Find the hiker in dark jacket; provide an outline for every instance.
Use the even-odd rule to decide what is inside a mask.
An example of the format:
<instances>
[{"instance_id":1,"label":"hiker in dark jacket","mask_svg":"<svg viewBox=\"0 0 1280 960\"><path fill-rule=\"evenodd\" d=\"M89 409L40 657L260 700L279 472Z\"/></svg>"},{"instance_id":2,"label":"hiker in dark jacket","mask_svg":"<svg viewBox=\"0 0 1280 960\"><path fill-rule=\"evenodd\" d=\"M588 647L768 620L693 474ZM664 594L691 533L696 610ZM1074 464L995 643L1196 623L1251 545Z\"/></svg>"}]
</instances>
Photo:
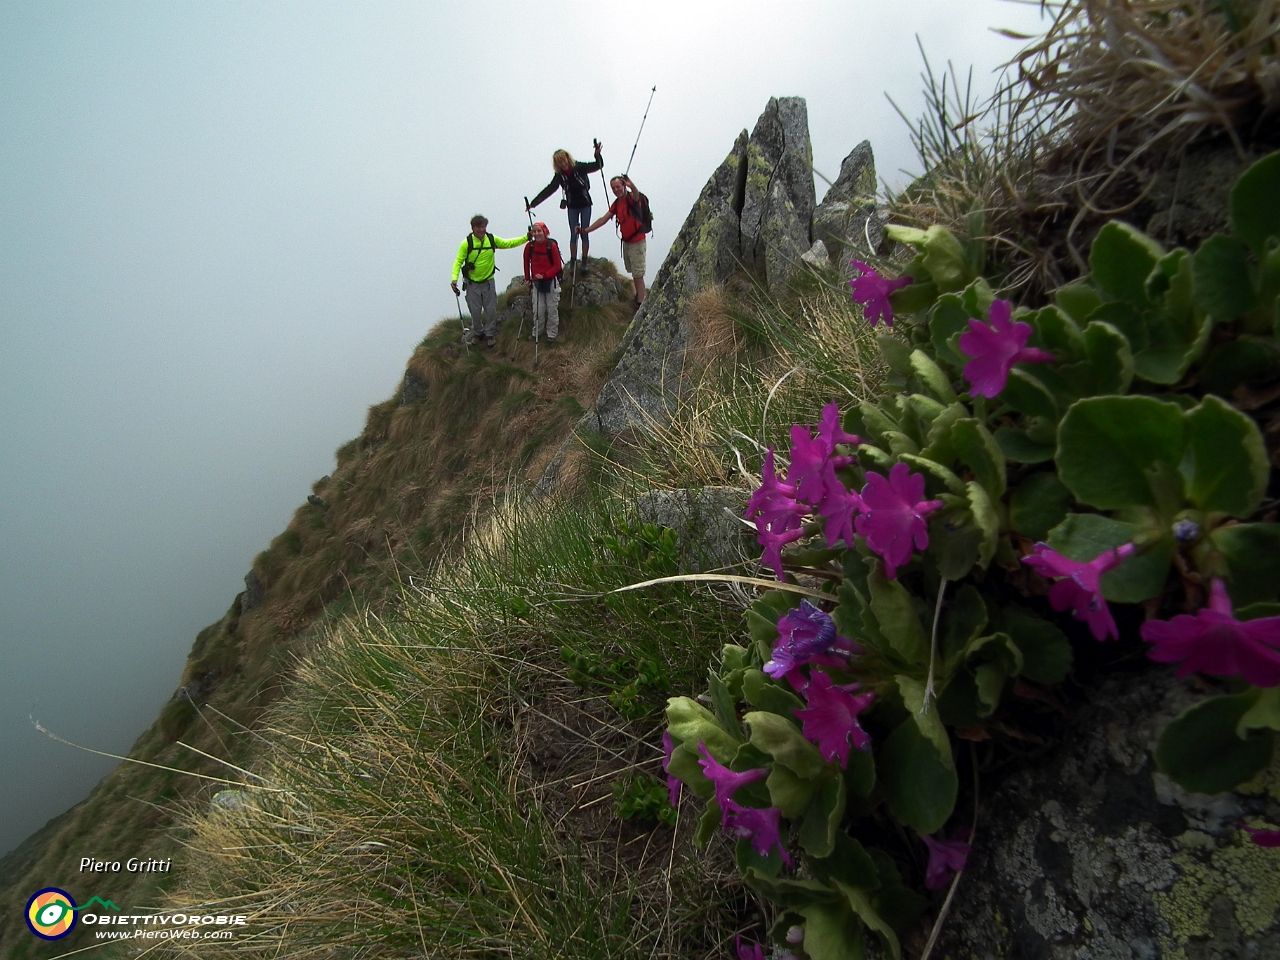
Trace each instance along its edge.
<instances>
[{"instance_id":1,"label":"hiker in dark jacket","mask_svg":"<svg viewBox=\"0 0 1280 960\"><path fill-rule=\"evenodd\" d=\"M554 151L552 159L555 174L551 182L530 201L528 209L536 207L558 189L564 189L563 207L567 207L571 250L571 267L577 256L578 227L584 227L589 223L592 203L590 192L590 174L602 169L602 144L595 143L595 162L588 163L578 162L565 150ZM583 235L581 271L586 272L589 245L589 239Z\"/></svg>"},{"instance_id":2,"label":"hiker in dark jacket","mask_svg":"<svg viewBox=\"0 0 1280 960\"><path fill-rule=\"evenodd\" d=\"M558 335L559 278L563 270L563 262L556 241L550 237L545 223L539 221L532 225L532 240L524 247L524 273L531 290L533 307L533 329L531 339L538 340L545 327L546 339L554 343Z\"/></svg>"}]
</instances>

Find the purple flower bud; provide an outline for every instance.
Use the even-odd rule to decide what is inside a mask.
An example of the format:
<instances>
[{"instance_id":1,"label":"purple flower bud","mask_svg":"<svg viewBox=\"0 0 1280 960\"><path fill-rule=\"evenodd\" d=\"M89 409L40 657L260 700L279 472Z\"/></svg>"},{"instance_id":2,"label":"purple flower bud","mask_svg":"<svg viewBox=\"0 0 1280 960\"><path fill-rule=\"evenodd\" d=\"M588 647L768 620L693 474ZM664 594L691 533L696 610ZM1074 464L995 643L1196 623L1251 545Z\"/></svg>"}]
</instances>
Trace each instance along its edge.
<instances>
[{"instance_id":1,"label":"purple flower bud","mask_svg":"<svg viewBox=\"0 0 1280 960\"><path fill-rule=\"evenodd\" d=\"M1183 519L1174 523L1172 529L1173 535L1176 541L1180 543L1185 543L1193 541L1199 537L1201 528L1195 521L1188 519Z\"/></svg>"}]
</instances>

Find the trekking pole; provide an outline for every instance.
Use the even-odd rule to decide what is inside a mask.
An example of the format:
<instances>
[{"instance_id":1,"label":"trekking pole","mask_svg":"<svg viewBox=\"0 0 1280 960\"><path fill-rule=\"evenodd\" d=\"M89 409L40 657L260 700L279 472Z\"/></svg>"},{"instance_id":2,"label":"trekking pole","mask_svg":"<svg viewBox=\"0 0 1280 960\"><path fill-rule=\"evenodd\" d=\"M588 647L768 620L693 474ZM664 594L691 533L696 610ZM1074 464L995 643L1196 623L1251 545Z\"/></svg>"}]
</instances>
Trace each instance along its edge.
<instances>
[{"instance_id":1,"label":"trekking pole","mask_svg":"<svg viewBox=\"0 0 1280 960\"><path fill-rule=\"evenodd\" d=\"M651 95L644 114L642 118L642 122L625 172L623 176L628 176L631 164L634 159L635 152L649 111L652 102L653 96L656 91L656 84L651 90Z\"/></svg>"},{"instance_id":2,"label":"trekking pole","mask_svg":"<svg viewBox=\"0 0 1280 960\"><path fill-rule=\"evenodd\" d=\"M513 350L512 358L514 359L519 348L520 337L522 334L524 315L523 309L518 326L518 331L516 340L516 344ZM526 210L529 220L530 233L532 230L533 223L531 212L529 205L528 197L525 196ZM527 283L527 290L529 295L530 307L532 311L533 291L533 286Z\"/></svg>"},{"instance_id":3,"label":"trekking pole","mask_svg":"<svg viewBox=\"0 0 1280 960\"><path fill-rule=\"evenodd\" d=\"M460 295L455 292L455 298L462 331L462 338L466 354L469 358L469 341L468 332L462 316L460 301Z\"/></svg>"},{"instance_id":4,"label":"trekking pole","mask_svg":"<svg viewBox=\"0 0 1280 960\"><path fill-rule=\"evenodd\" d=\"M573 272L571 294L570 307L571 311L573 309L576 296L576 277L578 260L576 258L572 260L573 266Z\"/></svg>"}]
</instances>

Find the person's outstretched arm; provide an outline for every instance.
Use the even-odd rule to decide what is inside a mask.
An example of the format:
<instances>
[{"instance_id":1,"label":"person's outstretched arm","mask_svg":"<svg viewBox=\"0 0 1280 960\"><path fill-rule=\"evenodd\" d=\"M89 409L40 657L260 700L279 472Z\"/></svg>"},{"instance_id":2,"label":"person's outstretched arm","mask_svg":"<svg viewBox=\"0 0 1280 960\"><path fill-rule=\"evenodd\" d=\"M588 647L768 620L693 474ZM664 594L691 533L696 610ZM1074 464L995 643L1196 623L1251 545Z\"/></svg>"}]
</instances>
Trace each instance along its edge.
<instances>
[{"instance_id":1,"label":"person's outstretched arm","mask_svg":"<svg viewBox=\"0 0 1280 960\"><path fill-rule=\"evenodd\" d=\"M607 212L588 227L579 229L583 234L592 232L597 229L613 217L614 213L612 204Z\"/></svg>"},{"instance_id":2,"label":"person's outstretched arm","mask_svg":"<svg viewBox=\"0 0 1280 960\"><path fill-rule=\"evenodd\" d=\"M527 209L531 209L536 207L553 193L559 187L559 174L557 174L547 186L542 190L530 201Z\"/></svg>"}]
</instances>

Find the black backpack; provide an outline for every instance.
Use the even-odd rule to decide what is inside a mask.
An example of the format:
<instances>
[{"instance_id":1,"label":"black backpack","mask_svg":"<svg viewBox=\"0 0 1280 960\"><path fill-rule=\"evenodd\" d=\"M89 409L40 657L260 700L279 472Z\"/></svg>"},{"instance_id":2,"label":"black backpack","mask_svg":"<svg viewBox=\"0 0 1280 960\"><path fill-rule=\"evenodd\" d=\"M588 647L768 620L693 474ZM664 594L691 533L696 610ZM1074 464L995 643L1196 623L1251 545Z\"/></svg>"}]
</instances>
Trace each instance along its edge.
<instances>
[{"instance_id":1,"label":"black backpack","mask_svg":"<svg viewBox=\"0 0 1280 960\"><path fill-rule=\"evenodd\" d=\"M628 199L628 203L632 217L642 225L645 235L652 232L653 219L647 196L642 193L637 192Z\"/></svg>"},{"instance_id":2,"label":"black backpack","mask_svg":"<svg viewBox=\"0 0 1280 960\"><path fill-rule=\"evenodd\" d=\"M476 262L470 259L473 251L477 249L474 243L474 234L469 232L466 239L467 245L467 252L461 270L462 275L465 279L470 280L472 271L476 267ZM489 242L489 248L496 253L496 243L493 238L493 235L486 232L486 238ZM483 250L485 245L482 241L478 249Z\"/></svg>"}]
</instances>

